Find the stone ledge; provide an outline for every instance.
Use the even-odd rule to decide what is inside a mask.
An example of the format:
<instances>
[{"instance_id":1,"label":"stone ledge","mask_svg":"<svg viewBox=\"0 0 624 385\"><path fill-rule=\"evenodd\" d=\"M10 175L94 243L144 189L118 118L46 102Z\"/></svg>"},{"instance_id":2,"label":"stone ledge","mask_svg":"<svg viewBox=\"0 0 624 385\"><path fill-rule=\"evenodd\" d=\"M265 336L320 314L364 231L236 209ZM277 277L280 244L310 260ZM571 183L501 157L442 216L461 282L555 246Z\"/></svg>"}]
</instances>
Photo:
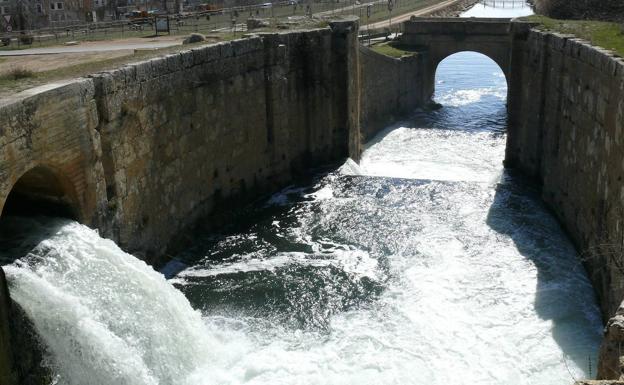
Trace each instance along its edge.
<instances>
[{"instance_id":1,"label":"stone ledge","mask_svg":"<svg viewBox=\"0 0 624 385\"><path fill-rule=\"evenodd\" d=\"M574 385L624 385L624 381L616 380L583 380L579 381L575 381Z\"/></svg>"}]
</instances>

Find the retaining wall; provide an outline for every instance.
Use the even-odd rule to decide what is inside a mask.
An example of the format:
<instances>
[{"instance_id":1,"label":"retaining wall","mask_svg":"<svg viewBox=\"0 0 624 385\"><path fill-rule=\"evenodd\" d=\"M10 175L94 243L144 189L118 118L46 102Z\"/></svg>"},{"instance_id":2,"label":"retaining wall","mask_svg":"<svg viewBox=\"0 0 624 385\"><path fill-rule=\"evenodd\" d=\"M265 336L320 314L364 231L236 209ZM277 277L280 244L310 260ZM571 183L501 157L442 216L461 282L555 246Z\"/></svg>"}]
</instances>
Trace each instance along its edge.
<instances>
[{"instance_id":1,"label":"retaining wall","mask_svg":"<svg viewBox=\"0 0 624 385\"><path fill-rule=\"evenodd\" d=\"M416 107L428 101L429 93L423 81L425 67L422 54L417 53L399 58L393 58L376 52L364 46L360 46L360 69L361 99L360 130L364 141L370 139L380 130L394 122L401 117L413 112Z\"/></svg>"},{"instance_id":2,"label":"retaining wall","mask_svg":"<svg viewBox=\"0 0 624 385\"><path fill-rule=\"evenodd\" d=\"M505 165L517 168L536 179L542 187L543 199L552 209L570 235L582 255L600 303L604 320L615 314L624 296L624 164L624 60L586 42L569 36L534 31L530 32L527 42L514 46L512 70L513 81L523 86L510 93L510 124ZM613 368L613 364L621 367L618 348L624 340L624 323L614 323L610 322L614 326L606 336L601 355L601 378L614 378L614 371L621 375L621 368Z\"/></svg>"},{"instance_id":3,"label":"retaining wall","mask_svg":"<svg viewBox=\"0 0 624 385\"><path fill-rule=\"evenodd\" d=\"M128 249L157 254L165 247L172 234L178 234L198 218L230 202L232 197L256 196L283 185L308 166L330 162L349 156L349 136L351 131L350 115L358 113L350 104L357 102L349 93L358 93L353 84L349 84L350 72L357 72L355 30L342 33L325 29L299 33L266 35L213 46L147 62L94 76L102 136L103 162L107 183L108 201L114 205L111 209L113 237Z\"/></svg>"}]
</instances>

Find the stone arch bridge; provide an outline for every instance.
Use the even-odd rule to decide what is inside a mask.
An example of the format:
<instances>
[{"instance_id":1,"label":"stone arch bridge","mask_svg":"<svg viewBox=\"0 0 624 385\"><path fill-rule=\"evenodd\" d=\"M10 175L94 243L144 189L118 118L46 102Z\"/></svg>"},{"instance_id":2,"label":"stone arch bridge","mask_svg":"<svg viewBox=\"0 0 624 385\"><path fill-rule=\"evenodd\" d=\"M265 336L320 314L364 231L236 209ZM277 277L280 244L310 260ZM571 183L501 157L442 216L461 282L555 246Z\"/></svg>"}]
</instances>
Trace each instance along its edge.
<instances>
[{"instance_id":1,"label":"stone arch bridge","mask_svg":"<svg viewBox=\"0 0 624 385\"><path fill-rule=\"evenodd\" d=\"M481 18L414 18L402 24L403 33L399 37L402 48L416 54L396 59L382 55L364 46L360 46L361 82L360 103L361 109L360 130L363 138L370 138L389 123L395 121L399 116L409 114L418 106L428 103L435 91L435 77L438 66L445 58L458 52L471 51L483 54L497 63L506 77L508 88L508 108L510 119L514 119L514 112L519 109L512 107L522 90L522 77L523 59L529 33L534 24L518 20L499 18L495 19Z\"/></svg>"},{"instance_id":2,"label":"stone arch bridge","mask_svg":"<svg viewBox=\"0 0 624 385\"><path fill-rule=\"evenodd\" d=\"M517 40L524 41L532 25L532 23L514 22L510 19L500 18L491 19L487 18L414 18L403 23L403 33L400 38L401 44L423 53L423 62L422 78L426 97L432 96L434 89L435 75L438 65L447 57L458 52L471 51L483 54L497 63L505 75L510 91L514 86L512 75L512 54Z\"/></svg>"}]
</instances>

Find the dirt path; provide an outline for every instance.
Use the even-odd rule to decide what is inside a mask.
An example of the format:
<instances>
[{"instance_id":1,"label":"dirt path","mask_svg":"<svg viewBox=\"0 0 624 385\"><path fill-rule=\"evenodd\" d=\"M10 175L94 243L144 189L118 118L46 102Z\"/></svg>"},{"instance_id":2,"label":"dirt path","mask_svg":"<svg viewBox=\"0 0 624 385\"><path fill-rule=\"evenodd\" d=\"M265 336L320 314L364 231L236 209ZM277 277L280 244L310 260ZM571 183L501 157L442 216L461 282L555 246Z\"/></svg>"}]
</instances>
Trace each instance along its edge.
<instances>
[{"instance_id":1,"label":"dirt path","mask_svg":"<svg viewBox=\"0 0 624 385\"><path fill-rule=\"evenodd\" d=\"M0 51L0 57L5 56L15 56L38 55L80 53L143 49L158 49L181 44L185 36L161 36L163 37L143 38L133 38L112 40L92 41L84 41L74 46L56 46L37 48L31 48L20 50L14 50Z\"/></svg>"},{"instance_id":2,"label":"dirt path","mask_svg":"<svg viewBox=\"0 0 624 385\"><path fill-rule=\"evenodd\" d=\"M35 72L43 72L56 70L60 68L77 65L94 61L97 61L132 55L134 50L117 50L110 52L67 53L59 54L42 55L35 57L29 55L6 57L0 60L0 76L5 75L14 69L19 68Z\"/></svg>"}]
</instances>

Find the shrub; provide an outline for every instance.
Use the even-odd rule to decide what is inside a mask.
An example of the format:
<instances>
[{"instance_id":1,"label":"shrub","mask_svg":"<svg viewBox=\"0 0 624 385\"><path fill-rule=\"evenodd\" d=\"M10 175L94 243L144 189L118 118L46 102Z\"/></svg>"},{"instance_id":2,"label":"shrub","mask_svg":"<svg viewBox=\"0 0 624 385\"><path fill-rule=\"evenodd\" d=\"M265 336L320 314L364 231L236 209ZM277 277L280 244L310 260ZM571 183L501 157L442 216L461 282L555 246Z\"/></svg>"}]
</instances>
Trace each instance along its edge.
<instances>
[{"instance_id":1,"label":"shrub","mask_svg":"<svg viewBox=\"0 0 624 385\"><path fill-rule=\"evenodd\" d=\"M574 17L579 10L579 2L574 0L536 0L535 5L537 13L549 16L550 17L562 19Z\"/></svg>"},{"instance_id":2,"label":"shrub","mask_svg":"<svg viewBox=\"0 0 624 385\"><path fill-rule=\"evenodd\" d=\"M27 45L31 45L34 41L34 37L31 35L20 35L19 40L21 44Z\"/></svg>"},{"instance_id":3,"label":"shrub","mask_svg":"<svg viewBox=\"0 0 624 385\"><path fill-rule=\"evenodd\" d=\"M17 80L21 79L34 77L35 75L34 71L31 70L23 67L17 67L10 70L7 77L13 80Z\"/></svg>"},{"instance_id":4,"label":"shrub","mask_svg":"<svg viewBox=\"0 0 624 385\"><path fill-rule=\"evenodd\" d=\"M617 20L624 21L624 1L620 0L535 0L536 12L551 17L560 19L575 18L573 19L585 18L611 20L613 21Z\"/></svg>"}]
</instances>

